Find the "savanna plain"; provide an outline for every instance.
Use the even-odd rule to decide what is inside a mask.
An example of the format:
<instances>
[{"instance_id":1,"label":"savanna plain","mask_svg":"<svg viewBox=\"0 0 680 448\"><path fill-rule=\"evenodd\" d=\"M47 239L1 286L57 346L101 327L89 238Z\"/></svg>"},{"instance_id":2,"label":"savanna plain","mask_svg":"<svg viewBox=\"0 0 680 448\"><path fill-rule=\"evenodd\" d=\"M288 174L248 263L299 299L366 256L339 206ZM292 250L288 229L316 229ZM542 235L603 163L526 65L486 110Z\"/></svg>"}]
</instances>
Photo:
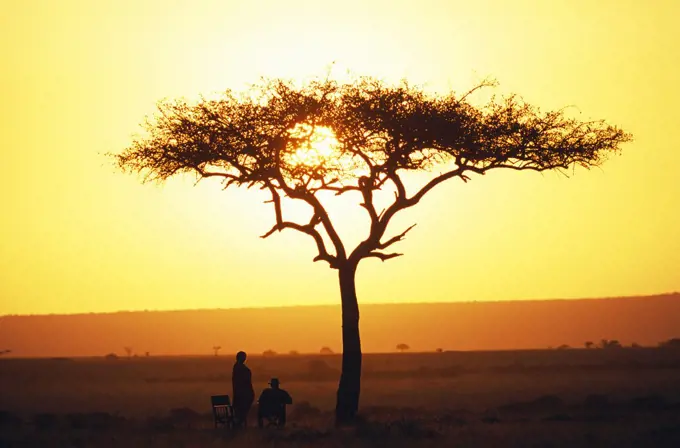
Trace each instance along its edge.
<instances>
[{"instance_id":1,"label":"savanna plain","mask_svg":"<svg viewBox=\"0 0 680 448\"><path fill-rule=\"evenodd\" d=\"M339 355L280 355L248 357L257 395L272 377L278 377L294 399L285 429L259 429L253 426L241 431L214 429L209 396L231 392L232 355L197 357L160 357L0 359L0 447L52 446L57 447L160 447L279 446L302 447L333 446L524 446L547 447L586 446L680 446L680 351L676 348L617 348L613 349L578 349L421 353L366 354L364 358L360 423L350 428L334 428L333 409L341 359Z\"/></svg>"}]
</instances>

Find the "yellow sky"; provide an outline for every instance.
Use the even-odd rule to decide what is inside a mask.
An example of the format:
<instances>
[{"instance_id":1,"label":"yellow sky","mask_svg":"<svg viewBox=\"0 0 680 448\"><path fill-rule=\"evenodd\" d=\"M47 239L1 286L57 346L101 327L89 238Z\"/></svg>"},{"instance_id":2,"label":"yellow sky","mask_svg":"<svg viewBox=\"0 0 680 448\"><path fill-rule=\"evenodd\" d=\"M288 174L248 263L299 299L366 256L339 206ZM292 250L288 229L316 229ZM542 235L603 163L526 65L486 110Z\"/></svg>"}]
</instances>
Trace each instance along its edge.
<instances>
[{"instance_id":1,"label":"yellow sky","mask_svg":"<svg viewBox=\"0 0 680 448\"><path fill-rule=\"evenodd\" d=\"M465 184L454 180L432 192L420 205L395 221L393 231L417 221L418 225L398 249L407 256L387 262L367 261L358 270L359 302L492 300L630 295L680 290L680 141L679 32L680 1L599 0L373 1L140 1L28 1L3 3L0 24L2 70L0 79L0 314L255 306L338 303L336 272L311 261L316 248L301 235L283 232L263 241L257 237L270 228L274 214L257 191L222 191L217 183L205 182L194 188L191 179L176 179L163 186L141 185L137 176L117 173L103 153L126 148L144 116L153 113L157 99L208 94L227 88L242 89L262 76L307 77L322 74L333 60L338 76L346 70L393 80L406 78L431 90L464 90L489 75L500 81L499 93L515 92L545 109L576 105L583 119L604 118L634 134L635 141L600 169L576 171L570 179L551 173L494 172Z\"/></svg>"}]
</instances>

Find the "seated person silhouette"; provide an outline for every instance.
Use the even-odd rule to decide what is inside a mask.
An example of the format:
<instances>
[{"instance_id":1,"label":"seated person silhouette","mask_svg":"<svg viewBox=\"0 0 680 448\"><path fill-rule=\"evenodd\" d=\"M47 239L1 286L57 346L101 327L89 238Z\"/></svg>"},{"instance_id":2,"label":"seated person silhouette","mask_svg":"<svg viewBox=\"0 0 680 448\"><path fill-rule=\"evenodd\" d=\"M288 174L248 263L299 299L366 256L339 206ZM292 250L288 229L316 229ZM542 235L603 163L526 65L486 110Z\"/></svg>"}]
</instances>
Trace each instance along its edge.
<instances>
[{"instance_id":1,"label":"seated person silhouette","mask_svg":"<svg viewBox=\"0 0 680 448\"><path fill-rule=\"evenodd\" d=\"M285 426L286 420L286 405L292 404L292 399L289 393L279 387L279 382L278 378L272 378L269 383L271 387L264 390L261 394L258 401L258 426L263 428L265 420L267 421L267 426L275 425L280 427Z\"/></svg>"}]
</instances>

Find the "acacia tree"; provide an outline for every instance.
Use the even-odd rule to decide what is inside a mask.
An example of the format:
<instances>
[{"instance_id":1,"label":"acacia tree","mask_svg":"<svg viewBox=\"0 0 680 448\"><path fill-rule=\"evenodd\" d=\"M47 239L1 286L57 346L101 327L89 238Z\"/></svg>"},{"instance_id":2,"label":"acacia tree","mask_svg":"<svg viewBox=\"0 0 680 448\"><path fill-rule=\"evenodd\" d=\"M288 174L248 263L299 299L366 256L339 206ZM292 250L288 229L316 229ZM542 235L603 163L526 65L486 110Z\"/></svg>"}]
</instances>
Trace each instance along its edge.
<instances>
[{"instance_id":1,"label":"acacia tree","mask_svg":"<svg viewBox=\"0 0 680 448\"><path fill-rule=\"evenodd\" d=\"M409 345L404 343L399 343L401 344L397 344L396 349L402 353L410 349L410 347Z\"/></svg>"},{"instance_id":2,"label":"acacia tree","mask_svg":"<svg viewBox=\"0 0 680 448\"><path fill-rule=\"evenodd\" d=\"M318 252L314 259L338 271L342 316L342 370L337 393L336 422L352 421L358 409L362 358L355 274L361 260L372 258L384 261L400 255L392 249L414 226L388 237L388 224L396 214L419 203L426 194L445 181L457 178L467 182L472 175L482 175L493 169L544 171L567 169L574 165L588 167L600 164L610 152L616 151L630 136L618 128L599 121L580 122L559 111L542 113L515 95L477 107L469 101L471 93L492 83L483 82L465 94L430 95L405 83L393 85L371 78L361 78L343 84L332 80L314 80L302 86L283 80L264 81L243 95L227 90L220 99L159 102L157 117L146 122L146 135L135 139L132 145L114 157L122 170L143 173L145 181L162 181L182 173L193 173L199 178L219 178L228 186L258 187L268 193L276 221L263 238L287 228L311 236ZM354 248L346 247L327 211L328 195L355 195L369 222L365 238ZM284 206L294 201L308 205L310 220L298 221L285 218ZM409 192L404 174L439 169L427 183ZM331 154L313 150L323 132L332 134L335 143ZM395 197L382 209L375 199L379 190L392 190Z\"/></svg>"}]
</instances>

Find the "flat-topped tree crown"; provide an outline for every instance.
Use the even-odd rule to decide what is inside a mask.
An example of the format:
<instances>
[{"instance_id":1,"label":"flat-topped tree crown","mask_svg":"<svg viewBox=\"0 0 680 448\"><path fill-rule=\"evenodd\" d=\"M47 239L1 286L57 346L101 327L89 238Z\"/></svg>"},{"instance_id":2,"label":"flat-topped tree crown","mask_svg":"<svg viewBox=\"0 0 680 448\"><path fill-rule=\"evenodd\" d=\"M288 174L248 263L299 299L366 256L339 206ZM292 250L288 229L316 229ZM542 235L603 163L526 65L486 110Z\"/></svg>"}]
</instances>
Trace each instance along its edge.
<instances>
[{"instance_id":1,"label":"flat-topped tree crown","mask_svg":"<svg viewBox=\"0 0 680 448\"><path fill-rule=\"evenodd\" d=\"M311 236L319 252L314 261L324 261L339 272L343 321L343 365L336 407L337 422L352 420L358 407L361 364L358 307L355 288L355 272L360 260L371 257L385 260L401 255L387 249L402 240L411 227L392 237L384 235L393 215L418 203L425 194L444 181L455 178L468 181L472 175L499 168L540 171L566 169L577 164L584 167L597 166L632 136L602 121L580 122L559 111L543 113L514 96L475 107L469 100L470 94L493 83L483 82L465 94L430 95L406 83L391 85L369 77L342 84L331 80L315 80L300 87L283 80L265 81L243 96L227 90L219 99L202 99L194 103L172 101L159 103L157 118L146 123L147 135L136 139L131 146L115 157L120 169L144 173L145 179L162 181L177 174L191 172L201 178L218 177L228 186L256 187L269 191L274 210L275 224L263 237L288 228ZM325 191L340 195L350 192L358 193L371 222L364 239L352 251L346 249L318 193ZM282 197L305 202L311 209L311 219L306 222L292 222L283 218ZM416 191L407 191L401 177L406 172L436 169L442 170ZM389 185L395 192L394 200L383 210L376 210L373 193Z\"/></svg>"},{"instance_id":2,"label":"flat-topped tree crown","mask_svg":"<svg viewBox=\"0 0 680 448\"><path fill-rule=\"evenodd\" d=\"M183 172L192 172L201 178L221 177L227 185L256 186L271 191L277 225L269 232L291 228L310 234L319 244L323 242L316 227L325 229L334 247L333 256L321 246L318 260L327 260L334 269L349 258L315 193L324 190L342 194L349 191L360 191L372 222L370 236L350 255L353 261L370 256L386 259L395 255L378 252L386 247L380 241L388 222L395 213L416 203L437 184L454 177L467 181L471 173L482 174L493 168L541 171L579 165L586 167L597 165L631 137L620 129L600 121L581 122L565 117L562 111L541 113L515 96L476 107L468 102L469 94L492 83L485 82L463 95L432 96L405 83L395 86L370 78L361 78L354 82L342 84L329 80L311 82L299 88L283 80L266 81L244 96L227 90L220 99L204 99L192 104L185 101L162 102L155 120L146 122L148 136L136 140L132 146L116 157L120 168L144 173L148 179L163 180ZM280 195L308 202L315 214L311 222L298 224L282 221ZM420 190L408 194L400 177L401 172L428 169L438 165L455 167L434 178ZM372 194L389 182L397 191L396 201L381 215L373 206ZM333 142L331 152L300 160L300 148L313 149L325 132Z\"/></svg>"}]
</instances>

